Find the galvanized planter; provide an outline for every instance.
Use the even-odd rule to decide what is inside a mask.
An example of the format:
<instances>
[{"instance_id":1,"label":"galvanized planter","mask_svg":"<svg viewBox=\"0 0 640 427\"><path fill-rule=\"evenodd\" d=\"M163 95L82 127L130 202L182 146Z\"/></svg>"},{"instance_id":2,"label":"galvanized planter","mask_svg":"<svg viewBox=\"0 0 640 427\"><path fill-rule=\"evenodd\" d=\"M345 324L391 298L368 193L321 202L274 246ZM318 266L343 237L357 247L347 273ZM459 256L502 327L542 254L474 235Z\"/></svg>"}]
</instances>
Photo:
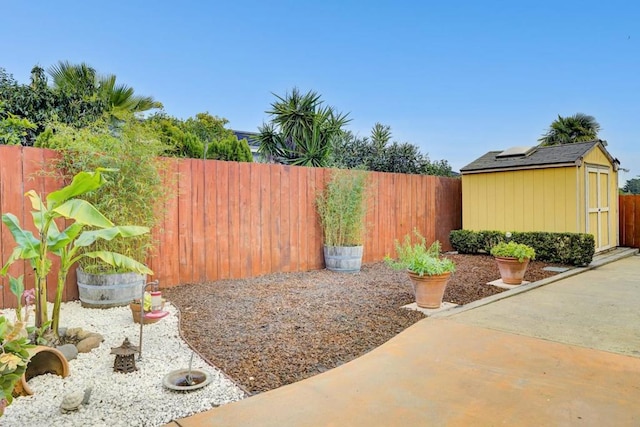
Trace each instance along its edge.
<instances>
[{"instance_id":1,"label":"galvanized planter","mask_svg":"<svg viewBox=\"0 0 640 427\"><path fill-rule=\"evenodd\" d=\"M349 273L359 272L361 268L363 252L363 246L328 246L324 245L324 256L326 268L331 271Z\"/></svg>"},{"instance_id":2,"label":"galvanized planter","mask_svg":"<svg viewBox=\"0 0 640 427\"><path fill-rule=\"evenodd\" d=\"M81 305L86 308L108 308L128 305L133 299L139 299L146 281L145 275L136 273L94 274L90 274L83 272L79 267L77 270L77 281Z\"/></svg>"}]
</instances>

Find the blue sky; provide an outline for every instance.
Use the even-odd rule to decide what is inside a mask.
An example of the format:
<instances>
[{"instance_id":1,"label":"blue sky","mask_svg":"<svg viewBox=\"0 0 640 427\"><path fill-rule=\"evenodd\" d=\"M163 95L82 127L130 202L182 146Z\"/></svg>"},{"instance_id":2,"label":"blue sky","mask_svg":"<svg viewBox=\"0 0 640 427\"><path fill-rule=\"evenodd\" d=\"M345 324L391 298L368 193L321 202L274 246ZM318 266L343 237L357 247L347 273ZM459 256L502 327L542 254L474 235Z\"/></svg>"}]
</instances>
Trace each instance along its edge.
<instances>
[{"instance_id":1,"label":"blue sky","mask_svg":"<svg viewBox=\"0 0 640 427\"><path fill-rule=\"evenodd\" d=\"M31 67L37 63L46 68L60 60L89 63L100 72L117 74L118 80L135 88L137 94L150 95L163 103L168 114L185 118L204 111L227 118L232 129L254 131L264 121L274 93L283 94L295 87L319 92L326 102L351 116L350 130L366 136L376 121L391 126L395 141L415 143L433 159L447 159L456 170L488 151L516 145L533 145L555 118L580 112L593 115L602 126L601 137L609 142L608 149L630 172L621 174L620 184L640 174L640 151L637 134L640 118L640 4L634 1L403 1L264 1L206 2L132 1L90 2L4 1L1 35L0 64L20 82L27 83Z\"/></svg>"}]
</instances>

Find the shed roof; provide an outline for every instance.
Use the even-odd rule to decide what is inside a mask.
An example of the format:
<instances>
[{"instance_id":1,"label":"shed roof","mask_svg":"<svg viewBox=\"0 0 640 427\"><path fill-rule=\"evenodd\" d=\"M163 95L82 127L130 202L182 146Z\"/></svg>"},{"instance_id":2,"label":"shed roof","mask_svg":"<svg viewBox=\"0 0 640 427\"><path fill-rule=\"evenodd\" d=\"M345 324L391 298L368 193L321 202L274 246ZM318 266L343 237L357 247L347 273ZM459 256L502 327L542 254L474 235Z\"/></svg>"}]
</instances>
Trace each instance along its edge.
<instances>
[{"instance_id":1,"label":"shed roof","mask_svg":"<svg viewBox=\"0 0 640 427\"><path fill-rule=\"evenodd\" d=\"M550 146L538 146L528 152L524 155L516 156L498 157L504 151L490 151L461 169L461 173L468 173L491 170L504 170L550 166L554 166L574 164L585 157L594 147L599 146L612 163L612 164L620 162L610 155L599 140L589 142L565 144Z\"/></svg>"}]
</instances>

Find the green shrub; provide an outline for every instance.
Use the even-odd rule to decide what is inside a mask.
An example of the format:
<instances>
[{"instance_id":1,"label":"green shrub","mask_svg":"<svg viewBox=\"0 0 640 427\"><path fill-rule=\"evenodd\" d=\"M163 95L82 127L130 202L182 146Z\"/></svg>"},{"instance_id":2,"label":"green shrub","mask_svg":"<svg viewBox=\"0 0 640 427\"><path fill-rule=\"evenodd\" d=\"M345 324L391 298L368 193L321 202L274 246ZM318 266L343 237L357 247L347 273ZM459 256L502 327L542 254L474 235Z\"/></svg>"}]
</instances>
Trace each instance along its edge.
<instances>
[{"instance_id":1,"label":"green shrub","mask_svg":"<svg viewBox=\"0 0 640 427\"><path fill-rule=\"evenodd\" d=\"M227 161L252 162L253 158L250 148L246 139L239 140L234 134L219 141L212 141L207 150L207 158Z\"/></svg>"},{"instance_id":2,"label":"green shrub","mask_svg":"<svg viewBox=\"0 0 640 427\"><path fill-rule=\"evenodd\" d=\"M151 228L157 225L161 216L163 203L169 196L162 180L164 164L157 161L157 157L165 151L166 147L155 129L132 118L128 121L116 124L105 122L97 122L81 129L77 129L56 123L55 132L44 132L38 140L41 146L58 150L61 154L61 160L56 165L59 171L67 178L85 170L93 170L100 167L119 170L109 175L105 183L99 189L82 196L91 203L108 218L117 224L134 224ZM110 241L98 241L89 247L86 251L112 251L128 256L141 263L145 263L154 243L150 233L126 239L114 239ZM128 270L117 270L95 259L85 258L79 263L83 270L90 274L124 272Z\"/></svg>"},{"instance_id":3,"label":"green shrub","mask_svg":"<svg viewBox=\"0 0 640 427\"><path fill-rule=\"evenodd\" d=\"M512 241L508 242L501 242L496 245L491 249L490 253L495 257L506 257L517 258L519 262L523 262L526 259L534 260L536 256L535 250L531 247L527 245Z\"/></svg>"},{"instance_id":4,"label":"green shrub","mask_svg":"<svg viewBox=\"0 0 640 427\"><path fill-rule=\"evenodd\" d=\"M511 241L527 245L535 249L537 260L548 262L580 266L588 265L592 261L595 250L595 241L593 235L582 233L523 232L514 232L508 233L497 231L484 231L454 230L449 234L452 247L460 253L467 254L489 253L492 247L501 242Z\"/></svg>"},{"instance_id":5,"label":"green shrub","mask_svg":"<svg viewBox=\"0 0 640 427\"><path fill-rule=\"evenodd\" d=\"M468 230L452 230L449 237L451 244L460 254L476 254L478 251L478 233Z\"/></svg>"}]
</instances>

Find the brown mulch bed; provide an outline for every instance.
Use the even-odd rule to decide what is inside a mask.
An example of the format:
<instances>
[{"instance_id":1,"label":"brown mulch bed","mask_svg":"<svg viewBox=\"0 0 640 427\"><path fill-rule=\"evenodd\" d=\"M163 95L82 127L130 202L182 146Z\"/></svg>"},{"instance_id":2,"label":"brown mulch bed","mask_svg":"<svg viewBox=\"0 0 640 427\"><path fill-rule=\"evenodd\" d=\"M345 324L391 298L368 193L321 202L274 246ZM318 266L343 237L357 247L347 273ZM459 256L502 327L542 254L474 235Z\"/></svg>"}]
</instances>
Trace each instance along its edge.
<instances>
[{"instance_id":1,"label":"brown mulch bed","mask_svg":"<svg viewBox=\"0 0 640 427\"><path fill-rule=\"evenodd\" d=\"M298 273L278 273L255 278L186 285L164 290L164 296L181 309L181 329L183 335L195 349L250 393L267 391L320 373L356 358L380 345L424 317L423 313L400 308L414 301L411 284L405 272L393 270L381 262L364 265L360 274L338 274L326 270ZM504 291L485 284L500 277L493 257L482 255L447 255L455 262L457 270L448 284L443 300L459 304L464 304ZM549 264L531 261L524 280L535 281L556 274L541 269Z\"/></svg>"}]
</instances>

